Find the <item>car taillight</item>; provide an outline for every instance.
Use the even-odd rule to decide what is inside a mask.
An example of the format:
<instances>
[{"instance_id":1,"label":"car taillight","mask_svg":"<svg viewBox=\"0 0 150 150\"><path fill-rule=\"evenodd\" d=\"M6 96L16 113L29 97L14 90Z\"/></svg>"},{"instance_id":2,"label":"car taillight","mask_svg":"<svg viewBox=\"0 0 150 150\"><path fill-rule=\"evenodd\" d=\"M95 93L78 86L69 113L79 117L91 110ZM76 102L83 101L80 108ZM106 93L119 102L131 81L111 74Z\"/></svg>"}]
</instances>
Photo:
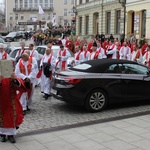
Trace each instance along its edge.
<instances>
[{"instance_id":1,"label":"car taillight","mask_svg":"<svg viewBox=\"0 0 150 150\"><path fill-rule=\"evenodd\" d=\"M70 84L75 85L79 83L82 79L69 78L65 78L64 81L68 84Z\"/></svg>"}]
</instances>

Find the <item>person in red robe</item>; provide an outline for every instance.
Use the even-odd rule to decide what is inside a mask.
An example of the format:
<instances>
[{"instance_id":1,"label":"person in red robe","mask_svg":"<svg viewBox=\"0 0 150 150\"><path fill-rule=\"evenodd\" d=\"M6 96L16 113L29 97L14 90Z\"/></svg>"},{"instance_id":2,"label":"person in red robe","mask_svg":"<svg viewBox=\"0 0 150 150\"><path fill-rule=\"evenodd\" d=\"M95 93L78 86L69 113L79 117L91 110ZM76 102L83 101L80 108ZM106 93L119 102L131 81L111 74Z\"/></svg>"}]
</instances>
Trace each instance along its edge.
<instances>
[{"instance_id":1,"label":"person in red robe","mask_svg":"<svg viewBox=\"0 0 150 150\"><path fill-rule=\"evenodd\" d=\"M26 91L23 80L19 79L16 78L14 72L11 77L12 78L3 78L2 74L1 76L0 74L0 141L2 142L6 142L7 138L11 143L15 143L14 135L16 134L16 130L23 121L23 117L24 119L22 112L23 112L22 107L19 101L19 94L17 94L17 91L22 92Z\"/></svg>"}]
</instances>

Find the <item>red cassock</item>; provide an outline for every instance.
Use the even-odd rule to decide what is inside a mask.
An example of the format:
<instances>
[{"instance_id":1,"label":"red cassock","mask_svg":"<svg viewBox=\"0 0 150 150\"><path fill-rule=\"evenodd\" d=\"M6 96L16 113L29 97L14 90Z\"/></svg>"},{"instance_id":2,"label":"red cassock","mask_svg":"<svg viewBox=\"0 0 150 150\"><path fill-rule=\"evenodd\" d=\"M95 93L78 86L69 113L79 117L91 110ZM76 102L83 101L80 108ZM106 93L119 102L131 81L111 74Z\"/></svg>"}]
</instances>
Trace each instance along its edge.
<instances>
[{"instance_id":1,"label":"red cassock","mask_svg":"<svg viewBox=\"0 0 150 150\"><path fill-rule=\"evenodd\" d=\"M26 92L26 88L25 87L22 79L18 79L19 82L20 80L21 86L19 87L17 87L12 80L13 79L7 78L3 78L0 85L0 127L3 128L15 128L15 127L20 125L23 121L23 113L22 107L19 101L19 98L16 92L17 92L17 89L20 92Z\"/></svg>"},{"instance_id":2,"label":"red cassock","mask_svg":"<svg viewBox=\"0 0 150 150\"><path fill-rule=\"evenodd\" d=\"M146 42L142 47L141 49L142 53L143 56L146 52L146 49L148 45Z\"/></svg>"}]
</instances>

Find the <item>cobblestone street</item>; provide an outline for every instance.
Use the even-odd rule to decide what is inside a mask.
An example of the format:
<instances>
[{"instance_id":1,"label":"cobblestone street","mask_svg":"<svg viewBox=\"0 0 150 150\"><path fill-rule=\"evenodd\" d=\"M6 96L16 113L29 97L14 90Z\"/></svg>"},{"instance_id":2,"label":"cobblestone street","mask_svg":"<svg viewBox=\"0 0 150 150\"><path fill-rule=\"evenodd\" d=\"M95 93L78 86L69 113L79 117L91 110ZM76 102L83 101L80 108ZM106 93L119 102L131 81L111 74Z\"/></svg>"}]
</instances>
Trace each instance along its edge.
<instances>
[{"instance_id":1,"label":"cobblestone street","mask_svg":"<svg viewBox=\"0 0 150 150\"><path fill-rule=\"evenodd\" d=\"M116 106L110 106L105 110L101 112L97 113L90 113L86 111L87 110L80 106L69 105L64 102L60 101L57 100L52 97L51 97L47 100L45 100L41 97L44 96L40 93L40 89L38 86L35 90L35 92L33 100L33 107L31 111L27 112L24 123L21 125L19 130L18 131L18 135L20 136L26 134L35 134L40 132L44 132L56 130L62 128L68 128L72 126L81 126L83 125L97 123L110 120L117 119L134 116L139 115L145 113L149 113L150 107L150 105L146 103L147 104L124 104L124 107L120 104Z\"/></svg>"}]
</instances>

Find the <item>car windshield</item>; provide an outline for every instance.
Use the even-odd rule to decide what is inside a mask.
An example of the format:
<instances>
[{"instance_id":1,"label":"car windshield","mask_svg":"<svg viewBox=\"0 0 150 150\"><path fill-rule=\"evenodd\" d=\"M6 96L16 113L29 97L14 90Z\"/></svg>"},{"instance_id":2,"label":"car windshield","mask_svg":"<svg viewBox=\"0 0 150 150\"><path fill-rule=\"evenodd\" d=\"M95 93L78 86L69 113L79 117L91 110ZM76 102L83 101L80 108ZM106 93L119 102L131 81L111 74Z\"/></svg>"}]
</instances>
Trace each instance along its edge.
<instances>
[{"instance_id":1,"label":"car windshield","mask_svg":"<svg viewBox=\"0 0 150 150\"><path fill-rule=\"evenodd\" d=\"M9 36L16 35L16 32L11 32L7 35Z\"/></svg>"},{"instance_id":2,"label":"car windshield","mask_svg":"<svg viewBox=\"0 0 150 150\"><path fill-rule=\"evenodd\" d=\"M0 39L0 43L4 43L4 40L2 39Z\"/></svg>"},{"instance_id":3,"label":"car windshield","mask_svg":"<svg viewBox=\"0 0 150 150\"><path fill-rule=\"evenodd\" d=\"M86 70L92 67L90 64L82 63L84 64L80 64L75 66L69 69L72 70L79 70L77 71L82 70Z\"/></svg>"}]
</instances>

